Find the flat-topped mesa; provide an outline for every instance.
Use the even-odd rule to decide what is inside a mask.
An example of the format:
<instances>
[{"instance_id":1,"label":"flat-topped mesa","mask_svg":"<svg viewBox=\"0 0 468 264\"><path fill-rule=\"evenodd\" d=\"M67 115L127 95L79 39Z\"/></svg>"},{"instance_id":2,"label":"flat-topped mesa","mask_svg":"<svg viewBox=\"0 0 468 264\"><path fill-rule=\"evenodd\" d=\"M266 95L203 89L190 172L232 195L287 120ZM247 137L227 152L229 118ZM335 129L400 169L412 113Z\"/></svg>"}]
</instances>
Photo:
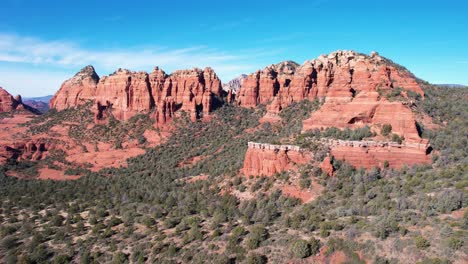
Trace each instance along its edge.
<instances>
[{"instance_id":1,"label":"flat-topped mesa","mask_svg":"<svg viewBox=\"0 0 468 264\"><path fill-rule=\"evenodd\" d=\"M35 114L39 114L40 112L34 108L27 105L23 104L21 95L18 95L14 97L4 89L0 86L0 113L5 112L20 111L24 111Z\"/></svg>"},{"instance_id":2,"label":"flat-topped mesa","mask_svg":"<svg viewBox=\"0 0 468 264\"><path fill-rule=\"evenodd\" d=\"M222 95L221 81L211 68L200 69L196 68L188 70L178 70L169 75L157 67L149 74L145 72L135 72L121 68L109 75L99 79L92 66L87 66L70 79L64 82L61 88L51 100L50 107L60 110L81 105L90 100L95 104L96 118L100 118L105 110L110 110L115 117L120 120L126 120L139 113L147 113L154 109L156 110L154 115L159 124L164 124L173 117L174 112L179 109L189 112L193 120L202 114L208 114L213 109L213 97Z\"/></svg>"},{"instance_id":3,"label":"flat-topped mesa","mask_svg":"<svg viewBox=\"0 0 468 264\"><path fill-rule=\"evenodd\" d=\"M245 155L244 164L242 171L242 173L246 176L254 175L252 176L271 176L286 170L295 169L297 164L305 164L310 161L313 157L312 153L303 150L297 146L287 145L277 145L249 142L247 151Z\"/></svg>"}]
</instances>

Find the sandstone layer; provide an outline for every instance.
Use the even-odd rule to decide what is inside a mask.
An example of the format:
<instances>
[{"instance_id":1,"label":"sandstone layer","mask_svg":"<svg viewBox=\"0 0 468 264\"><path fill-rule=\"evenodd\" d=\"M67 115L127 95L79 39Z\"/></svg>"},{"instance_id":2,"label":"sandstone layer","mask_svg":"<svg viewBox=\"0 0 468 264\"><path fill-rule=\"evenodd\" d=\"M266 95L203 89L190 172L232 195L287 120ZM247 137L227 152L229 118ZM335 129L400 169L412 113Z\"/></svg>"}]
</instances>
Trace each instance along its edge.
<instances>
[{"instance_id":1,"label":"sandstone layer","mask_svg":"<svg viewBox=\"0 0 468 264\"><path fill-rule=\"evenodd\" d=\"M312 154L302 150L295 146L265 144L249 142L247 151L245 155L244 164L242 171L244 175L249 176L251 175L256 176L273 176L274 174L293 169L295 165L308 163L312 158Z\"/></svg>"},{"instance_id":2,"label":"sandstone layer","mask_svg":"<svg viewBox=\"0 0 468 264\"><path fill-rule=\"evenodd\" d=\"M427 148L407 147L374 147L376 146L368 147L337 146L332 148L330 151L331 155L340 160L345 161L356 167L361 167L367 169L378 167L382 168L386 166L393 168L400 168L406 165L410 166L418 164L431 164L431 159Z\"/></svg>"}]
</instances>

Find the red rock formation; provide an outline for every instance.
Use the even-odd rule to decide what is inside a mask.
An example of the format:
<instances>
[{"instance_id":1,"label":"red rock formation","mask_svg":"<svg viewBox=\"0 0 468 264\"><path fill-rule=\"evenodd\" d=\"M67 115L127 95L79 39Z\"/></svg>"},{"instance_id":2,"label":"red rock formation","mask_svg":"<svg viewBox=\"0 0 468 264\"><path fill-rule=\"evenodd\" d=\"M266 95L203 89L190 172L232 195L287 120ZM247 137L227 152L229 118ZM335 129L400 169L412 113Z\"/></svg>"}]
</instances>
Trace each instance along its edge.
<instances>
[{"instance_id":1,"label":"red rock formation","mask_svg":"<svg viewBox=\"0 0 468 264\"><path fill-rule=\"evenodd\" d=\"M375 167L383 168L386 161L387 161L390 168L400 168L405 165L411 166L417 164L430 164L431 160L430 155L427 154L428 150L426 147L407 146L399 147L379 147L375 146L367 147L337 146L331 148L330 154L338 159L345 161L356 167L362 167L368 169Z\"/></svg>"},{"instance_id":2,"label":"red rock formation","mask_svg":"<svg viewBox=\"0 0 468 264\"><path fill-rule=\"evenodd\" d=\"M390 102L386 100L373 100L371 96L360 97L348 103L326 103L317 111L312 113L309 119L304 120L303 125L303 131L319 128L333 127L342 128L349 128L353 129L367 125L380 127L384 124L388 124L392 125L392 132L404 137L406 141L417 142L421 140L417 131L415 117L410 108L400 102Z\"/></svg>"},{"instance_id":3,"label":"red rock formation","mask_svg":"<svg viewBox=\"0 0 468 264\"><path fill-rule=\"evenodd\" d=\"M120 69L110 75L99 78L91 66L87 66L73 77L65 82L50 102L50 107L59 110L80 105L89 100L94 101L97 120L101 118L106 110L110 110L115 117L120 120L126 120L139 113L147 113L155 108L155 116L158 124L163 124L171 119L178 108L189 113L194 120L202 113L206 115L213 110L213 96L221 97L223 93L220 80L211 68L186 70L180 70L168 75L157 67L149 74L142 72L134 72Z\"/></svg>"},{"instance_id":4,"label":"red rock formation","mask_svg":"<svg viewBox=\"0 0 468 264\"><path fill-rule=\"evenodd\" d=\"M112 109L112 112L115 117L120 120L126 120L140 112L147 112L152 108L153 104L151 96L148 74L144 72L133 72L126 70L119 69L111 75L101 78L97 86L95 97L96 104Z\"/></svg>"},{"instance_id":5,"label":"red rock formation","mask_svg":"<svg viewBox=\"0 0 468 264\"><path fill-rule=\"evenodd\" d=\"M328 156L321 162L320 167L323 173L324 171L328 176L332 176L334 171L333 164L332 166L331 160L329 156Z\"/></svg>"},{"instance_id":6,"label":"red rock formation","mask_svg":"<svg viewBox=\"0 0 468 264\"><path fill-rule=\"evenodd\" d=\"M96 88L99 81L99 77L92 66L86 66L78 72L75 76L68 80L64 82L59 90L52 98L49 103L50 108L53 108L59 111L66 109L70 107L75 107L83 104L91 100L95 99Z\"/></svg>"},{"instance_id":7,"label":"red rock formation","mask_svg":"<svg viewBox=\"0 0 468 264\"><path fill-rule=\"evenodd\" d=\"M241 88L238 92L237 100L239 105L245 107L254 107L259 104L265 104L269 102L281 91L289 88L291 80L294 76L294 72L298 66L295 62L290 61L286 61L275 65L271 65L262 70L247 76L242 82Z\"/></svg>"},{"instance_id":8,"label":"red rock formation","mask_svg":"<svg viewBox=\"0 0 468 264\"><path fill-rule=\"evenodd\" d=\"M242 171L244 175L249 176L251 175L256 176L271 176L278 173L292 169L297 164L305 164L312 159L312 154L304 151L286 146L280 146L267 144L253 143L249 143L248 149L245 155L244 164Z\"/></svg>"},{"instance_id":9,"label":"red rock formation","mask_svg":"<svg viewBox=\"0 0 468 264\"><path fill-rule=\"evenodd\" d=\"M323 55L314 60L306 62L300 67L291 62L285 62L267 67L262 71L248 76L238 93L237 100L238 105L246 107L254 107L258 104L272 102L267 108L269 114L278 112L291 103L307 99L311 100L318 98L325 101L324 105L317 111L313 113L309 119L304 121L303 127L304 131L315 128L337 127L342 128L356 128L366 125L379 127L384 124L391 124L395 133L404 136L406 140L413 141L420 140L415 123L415 119L409 107L401 102L390 102L379 96L379 91L389 90L399 87L424 95L422 90L411 73L375 53L368 56L351 51L338 51L327 55Z\"/></svg>"},{"instance_id":10,"label":"red rock formation","mask_svg":"<svg viewBox=\"0 0 468 264\"><path fill-rule=\"evenodd\" d=\"M40 112L34 108L30 106L23 104L22 99L20 95L18 95L14 97L1 87L0 88L0 113L4 112L19 111L24 111L35 114L39 114Z\"/></svg>"},{"instance_id":11,"label":"red rock formation","mask_svg":"<svg viewBox=\"0 0 468 264\"><path fill-rule=\"evenodd\" d=\"M15 109L18 105L18 103L7 91L0 87L0 112L9 112Z\"/></svg>"},{"instance_id":12,"label":"red rock formation","mask_svg":"<svg viewBox=\"0 0 468 264\"><path fill-rule=\"evenodd\" d=\"M355 95L361 92L376 92L380 89L391 89L400 87L423 95L423 91L416 81L413 75L406 70L397 67L390 61L374 53L368 56L351 51L337 51L327 56L323 55L314 60L305 62L301 67L292 62L285 62L267 67L262 71L249 75L243 83L237 99L239 105L246 107L253 107L260 103L270 102L277 94L283 106L306 99L324 98L328 101L351 101Z\"/></svg>"},{"instance_id":13,"label":"red rock formation","mask_svg":"<svg viewBox=\"0 0 468 264\"><path fill-rule=\"evenodd\" d=\"M0 160L5 162L7 160L11 159L18 160L16 159L31 160L39 160L45 157L47 153L50 149L54 148L53 144L47 141L38 139L39 140L32 140L25 142L16 142L11 145L0 145Z\"/></svg>"}]
</instances>

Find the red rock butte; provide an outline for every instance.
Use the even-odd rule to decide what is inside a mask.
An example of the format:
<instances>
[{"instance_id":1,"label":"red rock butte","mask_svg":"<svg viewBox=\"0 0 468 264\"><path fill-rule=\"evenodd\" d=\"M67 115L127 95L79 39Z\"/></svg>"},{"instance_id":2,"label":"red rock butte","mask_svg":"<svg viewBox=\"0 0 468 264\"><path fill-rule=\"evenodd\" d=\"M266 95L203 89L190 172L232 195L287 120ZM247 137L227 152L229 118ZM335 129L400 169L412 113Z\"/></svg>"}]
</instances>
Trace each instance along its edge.
<instances>
[{"instance_id":1,"label":"red rock butte","mask_svg":"<svg viewBox=\"0 0 468 264\"><path fill-rule=\"evenodd\" d=\"M20 95L18 95L14 97L4 89L0 86L0 113L5 112L9 112L17 110L18 111L26 111L34 114L38 114L40 112L35 109L31 107L24 104L23 105L22 99Z\"/></svg>"},{"instance_id":2,"label":"red rock butte","mask_svg":"<svg viewBox=\"0 0 468 264\"><path fill-rule=\"evenodd\" d=\"M315 60L307 61L301 66L293 62L289 61L269 66L262 70L249 75L244 79L236 99L238 105L244 107L255 107L260 104L267 104L268 113L276 113L293 102L318 99L324 102L323 106L308 119L303 122L303 131L318 128L335 127L342 128L354 128L370 125L392 124L393 132L405 137L406 140L420 141L413 114L409 106L410 102L390 102L379 94L399 88L424 96L424 92L412 74L407 70L380 56L374 52L369 56L352 51L337 51L327 55L322 55Z\"/></svg>"},{"instance_id":3,"label":"red rock butte","mask_svg":"<svg viewBox=\"0 0 468 264\"><path fill-rule=\"evenodd\" d=\"M200 69L196 68L189 70L178 70L169 75L157 67L151 73L141 72L135 72L123 69L119 69L109 76L99 77L92 66L86 66L72 78L64 82L59 90L50 101L50 107L59 111L67 108L81 105L89 101L93 102L96 118L101 118L105 110L110 110L115 117L120 120L126 120L139 113L147 113L153 110L158 124L163 124L172 118L175 112L180 109L189 113L192 119L196 119L200 114L207 114L212 111L215 97L221 98L223 92L220 80L211 68Z\"/></svg>"}]
</instances>

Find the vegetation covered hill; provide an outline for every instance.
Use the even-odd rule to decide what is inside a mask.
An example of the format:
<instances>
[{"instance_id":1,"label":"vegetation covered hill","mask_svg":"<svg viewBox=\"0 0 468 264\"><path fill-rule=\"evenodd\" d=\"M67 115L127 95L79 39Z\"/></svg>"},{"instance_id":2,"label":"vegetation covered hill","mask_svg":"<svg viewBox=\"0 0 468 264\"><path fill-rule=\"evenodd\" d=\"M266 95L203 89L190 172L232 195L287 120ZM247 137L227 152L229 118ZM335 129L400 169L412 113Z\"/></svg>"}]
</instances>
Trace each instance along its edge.
<instances>
[{"instance_id":1,"label":"vegetation covered hill","mask_svg":"<svg viewBox=\"0 0 468 264\"><path fill-rule=\"evenodd\" d=\"M22 161L2 167L0 171L0 255L4 263L66 263L70 262L87 263L284 263L290 260L325 261L345 260L349 263L438 263L461 263L467 260L467 241L468 215L466 211L468 179L468 89L454 89L425 85L425 100L418 98L413 110L431 116L441 127L433 131L419 122L420 134L429 140L436 154L431 165L404 168L397 170L387 168L370 170L356 169L346 163L334 160L335 176L329 177L313 162L299 168L300 178L316 180L324 189L321 196L309 203L301 204L299 200L284 196L276 186L277 182L289 183L295 175L292 171L269 178L248 178L239 173L249 141L276 143L297 143L323 157L322 147L307 142L300 135L302 122L320 103L305 101L293 104L281 112L281 122L273 125L258 123L265 112L265 108L247 109L227 105L217 110L210 121L192 123L186 115L174 121L177 126L173 134L165 143L150 149L143 155L129 159L127 168L104 169L98 172L82 171L86 176L74 181L48 181L24 180L5 176L13 168L34 168L35 163ZM365 137L370 131L364 129L357 131L327 130L317 136L352 139ZM85 126L77 126L73 134L84 135ZM315 188L305 181L302 188ZM238 194L251 194L250 199Z\"/></svg>"}]
</instances>

